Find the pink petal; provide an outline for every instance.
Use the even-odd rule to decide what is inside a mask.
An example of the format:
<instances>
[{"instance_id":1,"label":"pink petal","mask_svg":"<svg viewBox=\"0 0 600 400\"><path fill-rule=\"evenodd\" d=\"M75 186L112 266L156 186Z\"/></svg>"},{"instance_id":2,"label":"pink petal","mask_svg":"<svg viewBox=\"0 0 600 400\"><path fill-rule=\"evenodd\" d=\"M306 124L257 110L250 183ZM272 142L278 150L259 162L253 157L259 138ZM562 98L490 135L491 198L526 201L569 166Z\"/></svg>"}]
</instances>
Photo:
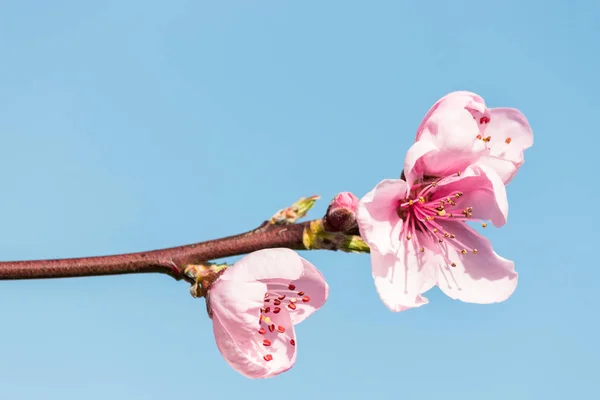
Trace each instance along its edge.
<instances>
[{"instance_id":1,"label":"pink petal","mask_svg":"<svg viewBox=\"0 0 600 400\"><path fill-rule=\"evenodd\" d=\"M515 109L507 108L497 108L490 110L490 121L485 131L485 135L491 139L487 143L490 152L485 157L484 155L480 162L491 167L498 173L505 184L507 184L517 172L524 161L524 151L533 145L533 133L527 120L521 112Z\"/></svg>"},{"instance_id":2,"label":"pink petal","mask_svg":"<svg viewBox=\"0 0 600 400\"><path fill-rule=\"evenodd\" d=\"M417 233L415 238L411 241L399 241L400 247L397 254L391 254L383 255L376 250L371 249L371 259L372 273L377 291L384 304L392 311L397 312L421 306L428 303L427 299L420 295L435 286L436 280L435 269L431 268L433 264L428 261L433 254L429 251L421 252L416 243L430 247L432 242L421 233Z\"/></svg>"},{"instance_id":3,"label":"pink petal","mask_svg":"<svg viewBox=\"0 0 600 400\"><path fill-rule=\"evenodd\" d=\"M270 323L277 327L272 330L264 329L264 333L260 332L259 318L267 286L258 282L229 281L219 279L212 287L210 293L211 308L213 313L213 329L217 345L221 353L230 366L241 374L250 378L267 378L289 370L295 362L296 356L296 347L290 343L295 337L295 332L288 313L284 313L269 315ZM284 335L276 329L280 326L285 328ZM264 345L268 340L268 346ZM264 327L268 325L263 322Z\"/></svg>"},{"instance_id":4,"label":"pink petal","mask_svg":"<svg viewBox=\"0 0 600 400\"><path fill-rule=\"evenodd\" d=\"M457 91L455 92L451 92L440 99L432 106L423 119L417 131L416 137L416 141L419 141L426 128L427 123L434 113L437 112L443 113L448 111L452 112L455 110L459 110L467 108L479 111L480 113L484 113L486 108L484 100L478 95L474 93L466 91Z\"/></svg>"},{"instance_id":5,"label":"pink petal","mask_svg":"<svg viewBox=\"0 0 600 400\"><path fill-rule=\"evenodd\" d=\"M517 285L518 275L514 270L514 263L496 254L493 250L489 241L464 223L454 223L446 221L440 223L448 231L453 233L460 242L470 249L477 249L477 255L470 251L464 255L458 250L450 246L445 245L448 261L456 263L456 267L440 262L437 266L437 284L444 293L454 299L458 299L465 302L485 304L504 301L513 293Z\"/></svg>"},{"instance_id":6,"label":"pink petal","mask_svg":"<svg viewBox=\"0 0 600 400\"><path fill-rule=\"evenodd\" d=\"M275 279L295 280L302 276L304 269L304 265L302 259L295 251L284 248L276 248L256 251L246 256L225 271L220 279L225 280L234 280L251 282L256 280Z\"/></svg>"},{"instance_id":7,"label":"pink petal","mask_svg":"<svg viewBox=\"0 0 600 400\"><path fill-rule=\"evenodd\" d=\"M302 260L304 267L303 274L299 279L292 281L273 280L267 282L269 292L286 296L281 301L280 308L290 314L291 321L294 325L303 321L323 305L327 299L329 290L328 285L322 275L315 266L303 258Z\"/></svg>"},{"instance_id":8,"label":"pink petal","mask_svg":"<svg viewBox=\"0 0 600 400\"><path fill-rule=\"evenodd\" d=\"M408 185L407 191L410 191L416 179L428 174L425 167L423 164L423 158L428 155L430 159L435 159L434 157L439 151L433 142L429 140L422 140L414 143L407 152L404 163L404 173L406 177L407 187Z\"/></svg>"},{"instance_id":9,"label":"pink petal","mask_svg":"<svg viewBox=\"0 0 600 400\"><path fill-rule=\"evenodd\" d=\"M508 203L505 185L497 174L489 167L482 165L470 165L459 177L457 174L443 179L437 183L436 190L434 194L435 198L444 198L453 193L462 192L463 194L456 202L461 209L472 207L472 219L490 220L497 228L505 224L508 216Z\"/></svg>"},{"instance_id":10,"label":"pink petal","mask_svg":"<svg viewBox=\"0 0 600 400\"><path fill-rule=\"evenodd\" d=\"M382 180L374 189L363 197L360 201L357 210L357 220L362 237L371 249L376 249L382 254L389 254L395 252L397 247L398 239L396 235L401 227L401 221L396 211L400 200L405 198L407 194L407 185L405 181L398 179Z\"/></svg>"},{"instance_id":11,"label":"pink petal","mask_svg":"<svg viewBox=\"0 0 600 400\"><path fill-rule=\"evenodd\" d=\"M484 142L479 139L481 130L477 115L483 115L486 109L483 100L478 96L469 92L454 92L439 100L424 118L417 132L417 142L427 141L434 145L438 151L425 153L415 161L420 161L420 175L444 176L462 169L479 158L486 149Z\"/></svg>"}]
</instances>

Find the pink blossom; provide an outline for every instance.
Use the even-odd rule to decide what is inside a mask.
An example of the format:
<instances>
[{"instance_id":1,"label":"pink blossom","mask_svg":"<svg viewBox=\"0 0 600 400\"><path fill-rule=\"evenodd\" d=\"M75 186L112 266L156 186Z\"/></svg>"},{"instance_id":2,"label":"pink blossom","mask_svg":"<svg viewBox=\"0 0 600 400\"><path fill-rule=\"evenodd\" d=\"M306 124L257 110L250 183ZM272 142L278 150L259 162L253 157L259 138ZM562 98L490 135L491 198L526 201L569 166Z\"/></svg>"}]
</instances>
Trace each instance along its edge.
<instances>
[{"instance_id":1,"label":"pink blossom","mask_svg":"<svg viewBox=\"0 0 600 400\"><path fill-rule=\"evenodd\" d=\"M467 225L467 221L491 222L496 226L502 226L506 221L508 206L504 184L492 168L486 165L475 164L467 167L462 173L457 171L441 178L426 178L410 187L404 180L394 179L382 181L370 192L361 199L357 211L357 217L361 235L371 250L372 273L379 296L391 311L401 311L428 303L422 294L436 285L451 298L474 303L490 303L503 301L513 293L517 284L517 274L514 270L514 263L497 255L492 248L490 242Z\"/></svg>"},{"instance_id":2,"label":"pink blossom","mask_svg":"<svg viewBox=\"0 0 600 400\"><path fill-rule=\"evenodd\" d=\"M227 269L210 288L208 300L212 316L214 333L217 345L221 353L230 366L240 373L250 378L268 378L286 371L294 365L296 358L296 337L294 325L300 323L324 304L328 295L328 286L320 272L310 263L291 250L280 248L262 250L251 253Z\"/></svg>"},{"instance_id":3,"label":"pink blossom","mask_svg":"<svg viewBox=\"0 0 600 400\"><path fill-rule=\"evenodd\" d=\"M410 186L416 177L415 167L424 175L433 176L444 176L464 169L469 165L477 163L489 166L499 175L505 184L512 179L524 161L524 150L533 145L533 134L526 118L519 110L508 108L487 108L483 99L475 93L462 91L450 93L436 102L426 115L418 128L415 142L405 159L404 172Z\"/></svg>"}]
</instances>

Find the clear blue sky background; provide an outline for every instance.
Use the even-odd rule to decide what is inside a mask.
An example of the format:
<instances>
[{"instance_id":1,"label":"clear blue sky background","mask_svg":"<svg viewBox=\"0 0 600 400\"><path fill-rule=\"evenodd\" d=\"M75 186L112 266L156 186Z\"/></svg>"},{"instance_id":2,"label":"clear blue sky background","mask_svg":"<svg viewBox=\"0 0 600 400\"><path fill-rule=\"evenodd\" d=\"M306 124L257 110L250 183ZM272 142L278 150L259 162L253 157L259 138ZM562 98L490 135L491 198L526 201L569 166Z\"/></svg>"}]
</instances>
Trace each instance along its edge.
<instances>
[{"instance_id":1,"label":"clear blue sky background","mask_svg":"<svg viewBox=\"0 0 600 400\"><path fill-rule=\"evenodd\" d=\"M368 256L315 252L302 254L320 268L331 285L330 299L320 311L298 327L299 356L295 368L275 379L250 381L231 370L217 351L203 301L190 298L186 284L161 275L112 277L46 281L0 282L0 399L251 399L287 397L313 399L545 399L590 398L598 391L599 358L598 287L598 155L600 8L593 1L182 1L0 1L0 258L10 260L100 255L168 247L237 233L252 228L302 195L320 194L323 198L311 215L319 217L334 194L347 189L361 196L383 178L397 178L419 122L434 100L453 90L474 90L491 105L521 108L533 126L536 142L517 178L509 185L510 217L505 228L485 231L501 255L515 260L521 280L515 294L505 303L487 306L465 304L444 297L436 288L429 293L430 305L396 315L385 308L374 291Z\"/></svg>"}]
</instances>

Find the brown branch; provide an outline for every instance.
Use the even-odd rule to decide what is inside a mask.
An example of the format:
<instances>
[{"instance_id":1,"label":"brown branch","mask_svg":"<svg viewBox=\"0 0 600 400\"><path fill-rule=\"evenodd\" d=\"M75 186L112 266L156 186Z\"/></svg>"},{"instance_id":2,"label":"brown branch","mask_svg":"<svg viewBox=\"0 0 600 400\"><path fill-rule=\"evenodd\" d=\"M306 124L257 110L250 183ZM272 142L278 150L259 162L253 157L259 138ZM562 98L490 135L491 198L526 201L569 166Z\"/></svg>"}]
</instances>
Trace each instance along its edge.
<instances>
[{"instance_id":1,"label":"brown branch","mask_svg":"<svg viewBox=\"0 0 600 400\"><path fill-rule=\"evenodd\" d=\"M140 273L160 273L167 274L178 280L183 279L190 280L183 275L183 270L186 265L232 256L246 254L257 250L269 248L282 247L298 250L306 250L303 241L303 231L310 222L284 225L275 225L264 223L260 228L239 235L182 246L152 251L106 256L64 259L0 262L0 280L56 278L95 276Z\"/></svg>"}]
</instances>

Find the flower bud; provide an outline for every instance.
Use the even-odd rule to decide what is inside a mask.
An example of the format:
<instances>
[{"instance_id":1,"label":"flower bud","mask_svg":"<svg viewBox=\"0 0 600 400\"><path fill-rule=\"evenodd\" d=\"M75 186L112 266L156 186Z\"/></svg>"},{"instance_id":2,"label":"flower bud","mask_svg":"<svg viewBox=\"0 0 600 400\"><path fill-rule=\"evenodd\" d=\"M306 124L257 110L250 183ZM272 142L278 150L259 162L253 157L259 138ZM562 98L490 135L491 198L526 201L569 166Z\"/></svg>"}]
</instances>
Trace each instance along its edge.
<instances>
[{"instance_id":1,"label":"flower bud","mask_svg":"<svg viewBox=\"0 0 600 400\"><path fill-rule=\"evenodd\" d=\"M349 234L356 233L358 229L356 218L356 210L359 200L356 196L349 192L343 192L336 195L330 204L323 220L323 225L325 230L331 232L341 232Z\"/></svg>"}]
</instances>

